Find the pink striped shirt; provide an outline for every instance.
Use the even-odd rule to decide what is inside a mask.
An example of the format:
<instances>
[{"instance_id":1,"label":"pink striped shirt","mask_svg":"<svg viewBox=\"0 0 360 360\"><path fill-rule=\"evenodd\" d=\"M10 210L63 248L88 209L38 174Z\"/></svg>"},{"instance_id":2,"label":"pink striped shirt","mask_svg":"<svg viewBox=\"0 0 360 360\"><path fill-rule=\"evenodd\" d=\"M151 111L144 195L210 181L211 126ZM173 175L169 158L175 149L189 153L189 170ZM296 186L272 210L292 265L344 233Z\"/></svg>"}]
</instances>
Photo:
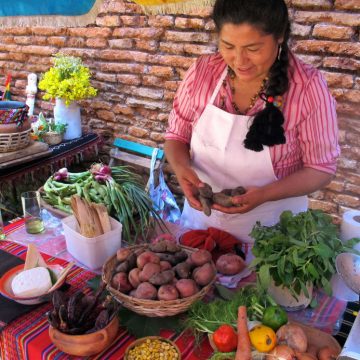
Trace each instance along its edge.
<instances>
[{"instance_id":1,"label":"pink striped shirt","mask_svg":"<svg viewBox=\"0 0 360 360\"><path fill-rule=\"evenodd\" d=\"M304 167L309 167L332 174L336 172L336 160L340 152L338 141L338 132L335 100L331 96L326 83L320 72L313 67L302 62L290 53L289 80L289 90L283 95L283 105L282 109L285 120L284 126L286 139L286 143L269 147L275 175L279 178L287 176ZM193 126L200 117L214 90L226 65L219 53L201 56L189 69L177 92L169 118L169 123L165 138L190 143ZM214 105L220 107L231 113L236 113L232 104L232 95L228 77L215 99ZM258 99L247 115L253 115L264 106L263 100Z\"/></svg>"}]
</instances>

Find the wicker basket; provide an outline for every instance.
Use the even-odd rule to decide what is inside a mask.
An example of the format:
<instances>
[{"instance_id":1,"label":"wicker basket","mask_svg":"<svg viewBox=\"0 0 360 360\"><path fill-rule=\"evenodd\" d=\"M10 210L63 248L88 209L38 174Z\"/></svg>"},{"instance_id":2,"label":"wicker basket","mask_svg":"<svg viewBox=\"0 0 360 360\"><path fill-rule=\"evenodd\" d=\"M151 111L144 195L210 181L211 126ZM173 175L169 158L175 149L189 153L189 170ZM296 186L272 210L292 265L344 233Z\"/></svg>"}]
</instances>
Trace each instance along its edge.
<instances>
[{"instance_id":1,"label":"wicker basket","mask_svg":"<svg viewBox=\"0 0 360 360\"><path fill-rule=\"evenodd\" d=\"M107 289L115 299L125 307L136 313L150 317L162 317L173 316L186 311L194 302L204 297L211 288L216 279L216 275L211 282L194 295L189 297L173 300L148 300L140 299L124 294L110 286L114 268L117 261L116 254L106 261L103 267L102 278L107 285ZM137 245L135 246L131 246L128 248L134 250L138 249L147 248L149 245ZM197 250L193 248L182 246L180 247L189 254Z\"/></svg>"},{"instance_id":2,"label":"wicker basket","mask_svg":"<svg viewBox=\"0 0 360 360\"><path fill-rule=\"evenodd\" d=\"M61 134L54 132L48 132L44 134L43 133L43 138L45 142L49 145L56 145L62 142L63 138L63 134Z\"/></svg>"},{"instance_id":3,"label":"wicker basket","mask_svg":"<svg viewBox=\"0 0 360 360\"><path fill-rule=\"evenodd\" d=\"M15 151L26 147L30 144L30 135L31 129L27 129L27 130L21 132L15 133L0 133L0 153L9 152Z\"/></svg>"}]
</instances>

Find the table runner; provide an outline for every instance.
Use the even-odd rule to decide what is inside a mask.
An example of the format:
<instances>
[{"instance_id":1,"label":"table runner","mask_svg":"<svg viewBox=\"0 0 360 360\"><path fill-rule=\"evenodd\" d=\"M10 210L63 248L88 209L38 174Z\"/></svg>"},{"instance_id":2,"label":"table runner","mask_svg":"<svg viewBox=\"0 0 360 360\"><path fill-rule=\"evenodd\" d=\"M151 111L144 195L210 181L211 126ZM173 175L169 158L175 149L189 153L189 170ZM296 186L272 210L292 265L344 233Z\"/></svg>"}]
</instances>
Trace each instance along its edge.
<instances>
[{"instance_id":1,"label":"table runner","mask_svg":"<svg viewBox=\"0 0 360 360\"><path fill-rule=\"evenodd\" d=\"M98 153L97 146L101 143L102 139L95 133L88 133L79 138L63 142L57 145L50 146L51 154L47 157L42 158L31 161L1 170L0 173L0 181L10 180L22 176L23 174L31 172L33 175L45 168L51 166L51 173L53 172L53 168L57 168L68 165L73 161L74 157L80 156L82 159L83 153L90 152Z\"/></svg>"},{"instance_id":2,"label":"table runner","mask_svg":"<svg viewBox=\"0 0 360 360\"><path fill-rule=\"evenodd\" d=\"M57 350L50 340L48 333L48 326L45 314L50 308L50 304L45 304L32 312L23 316L16 321L8 325L0 335L1 343L0 353L3 359L10 360L19 360L23 359L32 360L47 359L51 360L70 359L81 359L76 357L71 357ZM316 295L320 305L315 309L290 314L290 317L309 326L320 328L325 332L332 333L334 328L340 323L347 303L331 298L320 292ZM195 347L194 338L188 334L182 333L177 335L171 331L162 331L160 334L175 341L183 355L183 360L204 360L209 358L212 352L210 345L206 339L202 342L200 347ZM88 358L94 360L107 359L122 360L126 347L135 339L126 330L121 329L112 345L102 353ZM86 281L94 277L94 273L74 266L68 277L67 282L71 285L70 294L84 288ZM26 254L26 247L6 240L0 243L0 248L24 259ZM23 226L22 220L6 227L6 233L8 234L17 230ZM66 261L44 254L45 261L52 263L58 263L64 266ZM254 280L253 276L244 279L244 283Z\"/></svg>"}]
</instances>

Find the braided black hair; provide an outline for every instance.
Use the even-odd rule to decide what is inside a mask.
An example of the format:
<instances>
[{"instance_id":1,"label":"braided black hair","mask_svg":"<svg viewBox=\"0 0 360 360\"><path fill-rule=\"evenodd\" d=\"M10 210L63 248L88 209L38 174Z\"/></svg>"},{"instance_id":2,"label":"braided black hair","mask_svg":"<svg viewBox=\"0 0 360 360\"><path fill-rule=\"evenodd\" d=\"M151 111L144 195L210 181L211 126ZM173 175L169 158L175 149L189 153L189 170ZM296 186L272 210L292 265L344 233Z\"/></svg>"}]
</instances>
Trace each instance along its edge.
<instances>
[{"instance_id":1,"label":"braided black hair","mask_svg":"<svg viewBox=\"0 0 360 360\"><path fill-rule=\"evenodd\" d=\"M224 24L231 23L236 25L247 23L258 28L266 34L271 34L276 39L284 38L283 42L279 50L279 55L270 69L265 92L261 97L265 100L265 108L256 114L244 141L245 147L251 150L258 151L263 150L263 145L272 146L278 144L284 144L286 141L283 127L284 117L280 109L274 105L274 101L268 101L271 97L282 96L287 90L289 85L288 74L289 56L288 41L290 34L290 24L288 14L288 10L284 0L216 0L213 10L212 16L218 31L221 30Z\"/></svg>"}]
</instances>

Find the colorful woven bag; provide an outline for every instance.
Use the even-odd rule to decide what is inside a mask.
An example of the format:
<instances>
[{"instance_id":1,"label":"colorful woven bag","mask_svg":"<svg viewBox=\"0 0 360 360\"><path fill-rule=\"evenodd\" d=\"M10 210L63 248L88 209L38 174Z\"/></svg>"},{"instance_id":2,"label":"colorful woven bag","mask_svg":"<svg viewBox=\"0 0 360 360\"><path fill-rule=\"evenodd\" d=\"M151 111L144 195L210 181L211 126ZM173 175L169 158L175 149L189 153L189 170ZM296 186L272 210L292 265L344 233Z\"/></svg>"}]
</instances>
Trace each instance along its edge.
<instances>
[{"instance_id":1,"label":"colorful woven bag","mask_svg":"<svg viewBox=\"0 0 360 360\"><path fill-rule=\"evenodd\" d=\"M23 123L28 117L28 107L25 103L16 101L0 101L0 124L7 124L16 123L17 126L21 126Z\"/></svg>"}]
</instances>

